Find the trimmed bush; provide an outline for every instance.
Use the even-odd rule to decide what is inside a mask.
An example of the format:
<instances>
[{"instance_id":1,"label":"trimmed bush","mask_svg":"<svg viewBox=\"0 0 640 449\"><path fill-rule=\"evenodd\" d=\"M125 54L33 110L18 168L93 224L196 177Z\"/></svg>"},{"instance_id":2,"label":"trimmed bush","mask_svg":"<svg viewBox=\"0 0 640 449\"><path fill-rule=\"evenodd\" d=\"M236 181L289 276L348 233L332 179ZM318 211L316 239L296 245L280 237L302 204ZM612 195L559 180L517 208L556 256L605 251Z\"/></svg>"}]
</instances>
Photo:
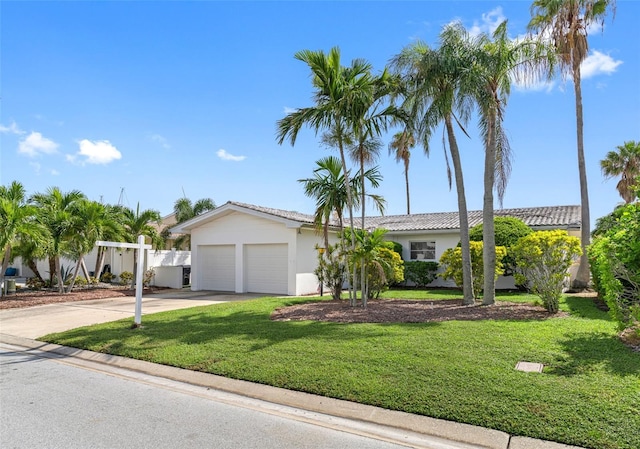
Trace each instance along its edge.
<instances>
[{"instance_id":1,"label":"trimmed bush","mask_svg":"<svg viewBox=\"0 0 640 449\"><path fill-rule=\"evenodd\" d=\"M438 263L431 261L420 261L416 260L414 261L405 261L404 266L404 279L413 283L418 288L424 288L429 284L434 281L437 277Z\"/></svg>"}]
</instances>

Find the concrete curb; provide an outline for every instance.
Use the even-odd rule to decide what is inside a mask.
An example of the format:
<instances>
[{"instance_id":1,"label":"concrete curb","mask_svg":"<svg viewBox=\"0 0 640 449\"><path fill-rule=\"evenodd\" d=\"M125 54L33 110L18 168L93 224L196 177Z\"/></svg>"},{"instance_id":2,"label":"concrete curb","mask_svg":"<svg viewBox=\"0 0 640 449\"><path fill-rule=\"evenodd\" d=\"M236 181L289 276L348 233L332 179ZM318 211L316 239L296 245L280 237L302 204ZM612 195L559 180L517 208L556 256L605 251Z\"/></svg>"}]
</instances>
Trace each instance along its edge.
<instances>
[{"instance_id":1,"label":"concrete curb","mask_svg":"<svg viewBox=\"0 0 640 449\"><path fill-rule=\"evenodd\" d=\"M264 401L323 414L411 432L451 442L450 447L457 447L495 449L583 449L578 447L524 437L512 437L504 432L461 423L384 409L372 406L300 392L199 372L117 356L78 349L0 333L0 343L76 358L188 384L205 387Z\"/></svg>"}]
</instances>

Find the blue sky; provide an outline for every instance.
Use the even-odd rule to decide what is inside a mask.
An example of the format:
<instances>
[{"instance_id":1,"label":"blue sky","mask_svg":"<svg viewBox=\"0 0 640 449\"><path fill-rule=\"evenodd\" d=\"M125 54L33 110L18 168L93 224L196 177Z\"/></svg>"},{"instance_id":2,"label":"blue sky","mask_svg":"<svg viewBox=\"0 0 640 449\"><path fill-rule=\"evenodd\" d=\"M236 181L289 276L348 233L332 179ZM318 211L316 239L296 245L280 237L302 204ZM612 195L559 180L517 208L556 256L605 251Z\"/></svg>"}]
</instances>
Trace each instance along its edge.
<instances>
[{"instance_id":1,"label":"blue sky","mask_svg":"<svg viewBox=\"0 0 640 449\"><path fill-rule=\"evenodd\" d=\"M0 2L1 23L0 184L20 181L30 194L58 185L65 192L76 188L95 200L170 213L175 200L185 195L190 199L211 198L219 205L231 200L312 214L315 202L305 196L297 179L310 177L318 159L337 153L322 147L311 129L301 131L295 146L276 144L276 122L290 110L312 105L312 89L307 66L292 56L301 49L324 50L340 46L344 66L354 58L365 58L379 71L406 46L419 39L435 46L442 26L458 19L470 30L491 31L502 19L508 19L510 36L523 35L530 17L528 1L296 2L115 2ZM610 212L620 200L613 180L604 181L598 164L607 152L629 140L640 140L640 1L618 0L616 18L608 17L603 31L590 34L590 55L583 68L585 142L592 220ZM503 207L580 204L576 149L573 83L559 79L541 89L513 89L507 108L505 124L514 154L512 174ZM435 136L428 159L420 146L414 149L409 171L413 213L457 211L456 191L448 188L440 133ZM483 150L475 119L469 124L470 140L459 133L469 209L482 209ZM385 136L379 164L385 180L376 192L387 199L387 215L406 212L403 168L388 155L386 148L394 129Z\"/></svg>"}]
</instances>

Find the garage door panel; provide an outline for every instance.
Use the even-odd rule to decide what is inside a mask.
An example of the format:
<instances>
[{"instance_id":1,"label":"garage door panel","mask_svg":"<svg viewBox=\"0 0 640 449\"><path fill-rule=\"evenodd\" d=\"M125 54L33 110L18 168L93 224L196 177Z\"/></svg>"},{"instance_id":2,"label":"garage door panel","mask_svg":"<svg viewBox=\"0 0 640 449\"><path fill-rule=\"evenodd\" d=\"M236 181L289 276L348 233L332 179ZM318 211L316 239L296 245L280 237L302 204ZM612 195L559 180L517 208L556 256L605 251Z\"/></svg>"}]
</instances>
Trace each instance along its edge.
<instances>
[{"instance_id":1,"label":"garage door panel","mask_svg":"<svg viewBox=\"0 0 640 449\"><path fill-rule=\"evenodd\" d=\"M245 245L245 285L248 292L283 294L288 294L288 248L287 244L255 244L255 245Z\"/></svg>"},{"instance_id":2,"label":"garage door panel","mask_svg":"<svg viewBox=\"0 0 640 449\"><path fill-rule=\"evenodd\" d=\"M200 288L204 290L235 291L235 284L236 280L235 273L235 245L205 245L199 246L198 251L200 263L200 276L201 283Z\"/></svg>"}]
</instances>

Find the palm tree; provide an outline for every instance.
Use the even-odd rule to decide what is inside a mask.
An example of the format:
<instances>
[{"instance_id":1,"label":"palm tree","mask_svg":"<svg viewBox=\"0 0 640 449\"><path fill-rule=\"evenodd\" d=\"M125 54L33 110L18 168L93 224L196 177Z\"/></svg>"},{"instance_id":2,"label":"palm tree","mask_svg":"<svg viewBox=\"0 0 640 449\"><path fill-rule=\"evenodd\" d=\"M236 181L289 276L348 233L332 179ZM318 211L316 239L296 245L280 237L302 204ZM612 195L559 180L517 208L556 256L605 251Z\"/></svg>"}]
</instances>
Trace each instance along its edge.
<instances>
[{"instance_id":1,"label":"palm tree","mask_svg":"<svg viewBox=\"0 0 640 449\"><path fill-rule=\"evenodd\" d=\"M112 212L112 209L98 202L84 199L74 203L72 210L74 221L73 227L74 231L69 244L71 250L77 262L73 275L67 290L70 293L75 283L79 269L82 267L86 279L89 279L89 274L84 261L84 256L92 250L98 240L106 240L113 236L117 236L121 235L123 231L117 218Z\"/></svg>"},{"instance_id":2,"label":"palm tree","mask_svg":"<svg viewBox=\"0 0 640 449\"><path fill-rule=\"evenodd\" d=\"M409 177L409 168L411 153L411 149L415 146L416 142L414 136L407 128L404 131L394 134L393 138L389 146L389 153L394 156L397 163L403 162L404 170L406 191L407 211L407 215L410 215L410 200Z\"/></svg>"},{"instance_id":3,"label":"palm tree","mask_svg":"<svg viewBox=\"0 0 640 449\"><path fill-rule=\"evenodd\" d=\"M333 47L327 55L322 51L303 50L295 54L295 58L307 64L311 70L313 86L316 90L314 96L316 104L311 107L298 109L277 122L277 143L282 144L286 138L294 145L300 129L306 125L312 128L317 134L320 130L331 131L339 152L343 170L351 232L350 239L351 246L355 249L353 210L354 201L349 187L350 179L345 153L345 142L353 133L354 125L361 116L354 106L363 104L360 98L370 96L372 87L369 63L361 59L354 59L348 68L341 65L339 48ZM353 292L350 287L350 298Z\"/></svg>"},{"instance_id":4,"label":"palm tree","mask_svg":"<svg viewBox=\"0 0 640 449\"><path fill-rule=\"evenodd\" d=\"M463 286L464 304L469 305L475 302L473 291L468 217L461 159L454 128L454 121L468 137L464 125L468 122L472 109L471 96L461 81L470 63L468 55L463 50L469 40L468 33L458 22L445 27L440 35L440 47L436 50L429 48L426 44L418 42L406 48L392 60L393 65L404 74L403 78L407 89L403 106L416 126L417 134L424 148L425 154L429 154L429 142L434 129L443 122L454 171L458 205L463 270ZM447 171L451 188L451 173L447 160Z\"/></svg>"},{"instance_id":5,"label":"palm tree","mask_svg":"<svg viewBox=\"0 0 640 449\"><path fill-rule=\"evenodd\" d=\"M577 154L580 184L581 202L581 238L582 254L578 271L572 285L574 289L583 289L587 287L590 275L587 246L590 241L590 215L583 133L583 110L581 86L581 65L588 55L588 31L594 24L603 27L605 17L609 9L615 14L615 0L534 0L531 9L532 18L528 25L529 30L537 32L541 39L551 39L559 57L561 73L565 76L571 74L574 85L576 116Z\"/></svg>"},{"instance_id":6,"label":"palm tree","mask_svg":"<svg viewBox=\"0 0 640 449\"><path fill-rule=\"evenodd\" d=\"M149 209L141 211L138 203L135 211L129 208L122 207L123 221L123 235L127 243L136 243L139 235L143 235L149 239L154 247L158 248L162 246L163 240L156 228L151 224L154 223L158 224L162 219L158 211ZM137 272L137 249L133 249L133 256L134 261L133 270L133 277L131 287L135 287Z\"/></svg>"},{"instance_id":7,"label":"palm tree","mask_svg":"<svg viewBox=\"0 0 640 449\"><path fill-rule=\"evenodd\" d=\"M121 206L106 204L104 207L104 215L102 219L106 223L110 223L112 224L104 227L100 240L120 242L124 239L124 230L123 226L124 218L123 208ZM94 276L99 279L105 261L107 248L102 246L97 249L96 263L94 269Z\"/></svg>"},{"instance_id":8,"label":"palm tree","mask_svg":"<svg viewBox=\"0 0 640 449\"><path fill-rule=\"evenodd\" d=\"M553 66L553 53L541 42L530 39L510 40L507 33L507 21L503 21L490 36L484 34L480 37L479 44L470 48L475 62L465 79L470 89L477 88L474 96L480 111L480 126L485 148L483 219L483 254L484 276L483 305L490 305L495 303L495 269L496 263L494 217L494 201L493 190L496 189L501 204L510 172L510 146L502 124L510 91L512 78L525 82L529 82L551 73L549 68Z\"/></svg>"},{"instance_id":9,"label":"palm tree","mask_svg":"<svg viewBox=\"0 0 640 449\"><path fill-rule=\"evenodd\" d=\"M622 145L616 147L618 151L609 151L600 163L603 175L607 179L618 176L621 178L616 187L621 197L627 204L632 202L637 198L636 191L639 175L640 177L640 142L628 141Z\"/></svg>"},{"instance_id":10,"label":"palm tree","mask_svg":"<svg viewBox=\"0 0 640 449\"><path fill-rule=\"evenodd\" d=\"M176 201L173 208L177 224L180 224L206 212L216 208L215 202L210 198L199 199L194 203L188 198L184 197L177 200ZM177 249L185 248L190 249L190 235L186 234L177 237L174 244ZM168 227L162 233L168 235Z\"/></svg>"},{"instance_id":11,"label":"palm tree","mask_svg":"<svg viewBox=\"0 0 640 449\"><path fill-rule=\"evenodd\" d=\"M38 225L34 218L37 211L35 207L27 203L25 190L21 183L14 181L9 186L0 186L0 249L2 256L0 279L0 284L4 282L4 278L6 270L12 257L12 248L20 241L28 237L42 244L41 239L44 230ZM0 296L2 296L2 289L0 289Z\"/></svg>"},{"instance_id":12,"label":"palm tree","mask_svg":"<svg viewBox=\"0 0 640 449\"><path fill-rule=\"evenodd\" d=\"M57 276L58 293L64 293L64 280L60 260L60 256L72 256L72 251L70 244L76 230L73 210L76 203L86 199L83 193L77 190L64 193L57 187L51 187L44 193L35 193L30 200L38 207L37 221L47 228L51 243L48 247L48 254L50 262L50 280L53 285L53 275Z\"/></svg>"}]
</instances>

